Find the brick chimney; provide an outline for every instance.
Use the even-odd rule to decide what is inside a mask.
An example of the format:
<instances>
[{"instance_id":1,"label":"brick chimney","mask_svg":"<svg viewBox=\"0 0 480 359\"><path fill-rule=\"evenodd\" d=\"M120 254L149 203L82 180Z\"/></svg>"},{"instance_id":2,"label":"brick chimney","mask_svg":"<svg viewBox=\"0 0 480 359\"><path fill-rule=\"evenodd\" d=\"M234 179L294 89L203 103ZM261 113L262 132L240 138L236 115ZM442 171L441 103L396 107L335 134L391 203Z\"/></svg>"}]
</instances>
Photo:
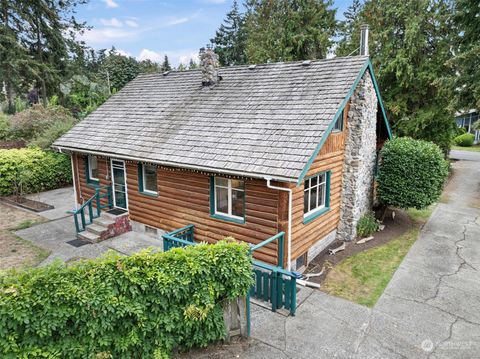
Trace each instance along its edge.
<instances>
[{"instance_id":1,"label":"brick chimney","mask_svg":"<svg viewBox=\"0 0 480 359\"><path fill-rule=\"evenodd\" d=\"M210 86L214 85L219 82L220 78L218 74L218 70L219 64L218 59L218 55L214 52L212 48L208 48L200 53L200 58L202 73L202 86Z\"/></svg>"}]
</instances>

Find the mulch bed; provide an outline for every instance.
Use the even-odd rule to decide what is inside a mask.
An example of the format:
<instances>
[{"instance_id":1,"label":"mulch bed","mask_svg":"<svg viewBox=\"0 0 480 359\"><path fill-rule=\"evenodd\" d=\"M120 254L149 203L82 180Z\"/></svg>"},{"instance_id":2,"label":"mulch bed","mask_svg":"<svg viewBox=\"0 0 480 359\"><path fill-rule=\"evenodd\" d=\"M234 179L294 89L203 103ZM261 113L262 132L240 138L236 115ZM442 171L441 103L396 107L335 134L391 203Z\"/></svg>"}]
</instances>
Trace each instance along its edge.
<instances>
[{"instance_id":1,"label":"mulch bed","mask_svg":"<svg viewBox=\"0 0 480 359\"><path fill-rule=\"evenodd\" d=\"M54 209L54 206L41 202L29 199L24 197L12 195L14 196L4 197L1 200L6 203L30 210L36 212L40 212L48 210Z\"/></svg>"},{"instance_id":2,"label":"mulch bed","mask_svg":"<svg viewBox=\"0 0 480 359\"><path fill-rule=\"evenodd\" d=\"M325 267L323 274L317 277L310 277L307 281L322 284L331 268L343 260L365 250L379 246L397 238L412 228L414 224L410 217L403 210L394 209L396 219L392 219L392 210L388 208L383 223L385 227L383 231L376 232L373 239L363 244L355 244L355 241L347 242L336 240L328 247L317 256L314 260L310 262L304 274L311 273L319 273ZM344 242L346 246L345 250L338 252L334 255L330 255L329 250L341 246Z\"/></svg>"}]
</instances>

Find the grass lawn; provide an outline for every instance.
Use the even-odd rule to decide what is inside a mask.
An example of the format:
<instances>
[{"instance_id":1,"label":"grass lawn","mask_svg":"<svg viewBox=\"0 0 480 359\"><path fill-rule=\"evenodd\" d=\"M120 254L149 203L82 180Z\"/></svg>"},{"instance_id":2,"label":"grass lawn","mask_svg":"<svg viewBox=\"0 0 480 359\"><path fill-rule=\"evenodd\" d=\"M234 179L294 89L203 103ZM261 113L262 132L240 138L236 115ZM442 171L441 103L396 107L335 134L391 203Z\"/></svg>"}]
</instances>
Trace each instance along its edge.
<instances>
[{"instance_id":1,"label":"grass lawn","mask_svg":"<svg viewBox=\"0 0 480 359\"><path fill-rule=\"evenodd\" d=\"M425 223L433 211L433 207L422 211L416 210L409 210L408 213L414 223L411 229L397 238L393 239L387 243L356 254L344 260L337 265L329 272L325 281L322 286L321 290L330 294L341 297L372 308L385 289L394 273L409 250L418 237L421 226Z\"/></svg>"},{"instance_id":2,"label":"grass lawn","mask_svg":"<svg viewBox=\"0 0 480 359\"><path fill-rule=\"evenodd\" d=\"M476 152L480 152L480 145L476 145L469 147L463 147L452 145L452 149L454 150L465 151Z\"/></svg>"},{"instance_id":3,"label":"grass lawn","mask_svg":"<svg viewBox=\"0 0 480 359\"><path fill-rule=\"evenodd\" d=\"M31 243L20 238L13 233L13 231L27 228L38 223L47 221L38 215L9 206L0 203L0 270L33 266L37 265L49 255L48 251L38 247Z\"/></svg>"}]
</instances>

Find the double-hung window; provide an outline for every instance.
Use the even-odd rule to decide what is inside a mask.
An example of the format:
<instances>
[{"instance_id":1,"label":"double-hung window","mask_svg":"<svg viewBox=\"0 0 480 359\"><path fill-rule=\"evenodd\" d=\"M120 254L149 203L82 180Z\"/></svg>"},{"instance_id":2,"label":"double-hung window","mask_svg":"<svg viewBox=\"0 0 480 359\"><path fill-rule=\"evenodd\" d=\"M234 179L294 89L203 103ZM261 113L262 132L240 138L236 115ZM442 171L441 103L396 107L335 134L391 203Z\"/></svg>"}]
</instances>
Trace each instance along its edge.
<instances>
[{"instance_id":1,"label":"double-hung window","mask_svg":"<svg viewBox=\"0 0 480 359\"><path fill-rule=\"evenodd\" d=\"M98 160L96 156L89 155L87 158L86 164L87 170L87 183L92 184L98 184L99 182L98 164Z\"/></svg>"},{"instance_id":2,"label":"double-hung window","mask_svg":"<svg viewBox=\"0 0 480 359\"><path fill-rule=\"evenodd\" d=\"M214 177L212 189L213 191L212 215L225 219L243 223L245 220L245 186L244 181L240 180L230 179L218 177Z\"/></svg>"},{"instance_id":3,"label":"double-hung window","mask_svg":"<svg viewBox=\"0 0 480 359\"><path fill-rule=\"evenodd\" d=\"M149 195L158 195L157 186L157 167L153 165L145 164L141 164L139 167L139 190L143 193Z\"/></svg>"},{"instance_id":4,"label":"double-hung window","mask_svg":"<svg viewBox=\"0 0 480 359\"><path fill-rule=\"evenodd\" d=\"M304 219L309 219L313 218L329 209L329 180L330 172L328 171L316 175L309 178L304 181Z\"/></svg>"}]
</instances>

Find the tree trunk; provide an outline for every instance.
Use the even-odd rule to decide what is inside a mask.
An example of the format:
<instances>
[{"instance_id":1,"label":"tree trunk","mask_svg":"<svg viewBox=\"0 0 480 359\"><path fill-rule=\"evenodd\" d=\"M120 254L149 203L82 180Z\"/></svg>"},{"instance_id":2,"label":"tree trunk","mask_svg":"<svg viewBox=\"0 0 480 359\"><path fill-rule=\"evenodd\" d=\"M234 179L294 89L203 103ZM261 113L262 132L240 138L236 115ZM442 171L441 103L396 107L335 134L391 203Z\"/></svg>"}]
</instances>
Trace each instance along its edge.
<instances>
[{"instance_id":1,"label":"tree trunk","mask_svg":"<svg viewBox=\"0 0 480 359\"><path fill-rule=\"evenodd\" d=\"M40 25L40 21L37 14L36 24L37 46L37 57L38 61L42 64L43 63L42 58L42 47L41 40ZM45 72L42 68L40 79L41 88L40 91L42 100L42 104L46 107L47 105L47 93L45 79Z\"/></svg>"},{"instance_id":2,"label":"tree trunk","mask_svg":"<svg viewBox=\"0 0 480 359\"><path fill-rule=\"evenodd\" d=\"M8 106L7 111L9 113L14 113L15 109L14 100L14 95L13 88L11 80L11 75L10 66L5 56L3 66L4 72L4 76L5 92ZM10 30L9 26L8 1L9 0L2 0L2 16L6 32Z\"/></svg>"}]
</instances>

